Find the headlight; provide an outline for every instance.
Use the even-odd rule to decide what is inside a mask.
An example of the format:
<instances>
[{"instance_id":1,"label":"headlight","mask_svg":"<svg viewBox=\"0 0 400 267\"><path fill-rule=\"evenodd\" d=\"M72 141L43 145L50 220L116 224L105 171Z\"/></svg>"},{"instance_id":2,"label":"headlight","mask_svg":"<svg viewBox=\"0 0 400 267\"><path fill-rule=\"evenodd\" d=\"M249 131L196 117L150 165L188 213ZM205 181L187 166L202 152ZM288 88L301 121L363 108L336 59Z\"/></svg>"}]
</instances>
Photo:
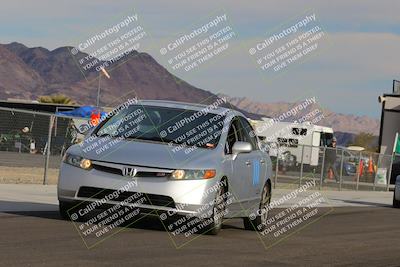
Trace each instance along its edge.
<instances>
[{"instance_id":1,"label":"headlight","mask_svg":"<svg viewBox=\"0 0 400 267\"><path fill-rule=\"evenodd\" d=\"M182 170L181 169L173 171L171 177L172 179L181 180L186 179L184 180L191 179L207 179L214 178L216 174L216 170L212 169L204 170Z\"/></svg>"},{"instance_id":2,"label":"headlight","mask_svg":"<svg viewBox=\"0 0 400 267\"><path fill-rule=\"evenodd\" d=\"M91 160L83 158L79 156L66 153L63 158L63 162L64 162L73 166L81 168L87 170L91 168L92 166Z\"/></svg>"}]
</instances>

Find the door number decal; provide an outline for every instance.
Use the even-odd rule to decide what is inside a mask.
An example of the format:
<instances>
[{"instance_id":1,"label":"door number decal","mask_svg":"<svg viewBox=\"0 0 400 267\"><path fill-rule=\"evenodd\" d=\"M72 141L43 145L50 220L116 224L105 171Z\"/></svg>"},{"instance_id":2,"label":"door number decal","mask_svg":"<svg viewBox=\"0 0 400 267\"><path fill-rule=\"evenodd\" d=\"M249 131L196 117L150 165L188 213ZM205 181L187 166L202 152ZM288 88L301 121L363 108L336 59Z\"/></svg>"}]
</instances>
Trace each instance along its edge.
<instances>
[{"instance_id":1,"label":"door number decal","mask_svg":"<svg viewBox=\"0 0 400 267\"><path fill-rule=\"evenodd\" d=\"M260 164L259 160L253 160L253 165L252 163L253 169L253 173L252 177L253 177L252 181L253 185L257 185L259 184L260 176Z\"/></svg>"}]
</instances>

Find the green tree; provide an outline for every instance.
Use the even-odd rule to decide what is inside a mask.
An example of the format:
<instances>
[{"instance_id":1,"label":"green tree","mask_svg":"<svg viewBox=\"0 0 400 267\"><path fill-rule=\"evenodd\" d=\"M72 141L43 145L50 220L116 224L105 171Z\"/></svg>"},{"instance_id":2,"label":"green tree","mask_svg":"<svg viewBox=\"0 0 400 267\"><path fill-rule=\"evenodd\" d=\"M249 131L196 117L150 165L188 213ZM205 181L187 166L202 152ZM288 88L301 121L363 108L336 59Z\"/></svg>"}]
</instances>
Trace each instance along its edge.
<instances>
[{"instance_id":1,"label":"green tree","mask_svg":"<svg viewBox=\"0 0 400 267\"><path fill-rule=\"evenodd\" d=\"M66 96L62 94L55 94L51 95L40 96L37 100L41 103L48 103L63 104L67 104L71 105L76 104L76 102L67 96Z\"/></svg>"},{"instance_id":2,"label":"green tree","mask_svg":"<svg viewBox=\"0 0 400 267\"><path fill-rule=\"evenodd\" d=\"M368 133L362 132L355 136L354 142L350 145L364 147L367 151L376 152L378 148L376 144L376 139L378 138L370 133Z\"/></svg>"}]
</instances>

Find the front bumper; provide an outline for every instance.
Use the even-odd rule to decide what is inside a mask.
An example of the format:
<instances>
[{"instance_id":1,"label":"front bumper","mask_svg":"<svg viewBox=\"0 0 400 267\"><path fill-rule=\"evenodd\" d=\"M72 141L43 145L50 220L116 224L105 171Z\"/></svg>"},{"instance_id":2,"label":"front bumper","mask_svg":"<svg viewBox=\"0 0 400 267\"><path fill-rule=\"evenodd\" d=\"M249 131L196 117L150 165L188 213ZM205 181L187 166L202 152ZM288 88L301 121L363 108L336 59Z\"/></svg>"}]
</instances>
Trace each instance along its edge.
<instances>
[{"instance_id":1,"label":"front bumper","mask_svg":"<svg viewBox=\"0 0 400 267\"><path fill-rule=\"evenodd\" d=\"M167 202L148 201L137 203L122 203L126 206L135 206L145 211L151 211L158 210L170 214L187 215L189 214L195 216L204 212L204 207L209 206L215 198L215 192L213 189L219 180L215 178L206 180L171 180L165 177L126 177L121 175L104 172L96 169L85 170L72 166L68 164L62 163L60 169L58 188L58 197L59 201L74 203L91 202L101 200L101 195L94 192L92 196L88 192L82 194L84 188L95 188L109 190L105 192L121 192L122 188L129 192L143 194L147 197L157 196L166 199L171 199L172 201ZM122 204L118 198L107 199L104 203L113 205Z\"/></svg>"}]
</instances>

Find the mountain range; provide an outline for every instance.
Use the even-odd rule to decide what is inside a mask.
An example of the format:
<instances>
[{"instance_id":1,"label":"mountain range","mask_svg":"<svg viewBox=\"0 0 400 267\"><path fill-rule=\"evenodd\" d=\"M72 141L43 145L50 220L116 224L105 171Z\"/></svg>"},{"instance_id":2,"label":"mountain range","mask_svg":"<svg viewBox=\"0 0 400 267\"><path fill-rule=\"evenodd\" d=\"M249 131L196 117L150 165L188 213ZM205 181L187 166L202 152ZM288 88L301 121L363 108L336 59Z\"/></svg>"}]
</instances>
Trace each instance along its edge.
<instances>
[{"instance_id":1,"label":"mountain range","mask_svg":"<svg viewBox=\"0 0 400 267\"><path fill-rule=\"evenodd\" d=\"M290 117L291 120L297 120L311 112L318 109L324 114L323 119L315 124L331 127L336 131L337 131L355 134L362 132L370 133L374 135L379 135L379 129L380 125L379 120L365 116L360 116L337 113L320 106L318 102L308 105L306 109L301 110L295 115ZM277 117L289 110L305 102L304 100L291 103L284 102L264 103L257 102L245 97L231 97L221 94L219 96L224 97L233 105L250 112L270 117Z\"/></svg>"},{"instance_id":2,"label":"mountain range","mask_svg":"<svg viewBox=\"0 0 400 267\"><path fill-rule=\"evenodd\" d=\"M6 45L0 45L0 99L14 98L35 99L39 96L57 93L65 94L75 100L80 104L95 105L98 83L98 75L94 72L89 72L85 79L74 60L70 52L71 47L61 47L51 51L41 47L29 48L19 43L14 42ZM125 63L115 68L112 72L112 79L101 79L101 95L100 104L110 106L118 104L128 97L135 96L141 99L163 99L190 102L199 102L205 100L210 103L218 97L208 91L197 88L175 77L153 59L150 55L133 51Z\"/></svg>"},{"instance_id":3,"label":"mountain range","mask_svg":"<svg viewBox=\"0 0 400 267\"><path fill-rule=\"evenodd\" d=\"M39 96L59 93L64 94L73 99L79 104L94 105L96 100L98 81L98 73L90 72L84 77L74 60L70 52L71 47L61 47L51 51L42 47L36 47L30 48L20 43L14 42L9 44L0 44L0 99L16 98L36 100ZM207 90L198 88L180 79L172 74L157 62L153 57L146 53L133 51L122 65L110 65L112 79L101 79L101 92L100 105L114 106L123 102L128 98L136 96L140 99L159 99L208 104L214 102L220 96ZM320 124L332 127L336 131L357 134L361 132L367 132L377 135L379 128L379 121L365 116L345 115L322 109L325 117ZM230 104L226 105L244 112L247 116L258 119L262 116L269 117L274 117L286 111L297 104L288 102L268 103L260 103L244 97L232 97L224 95L228 100ZM303 110L298 116L304 115L307 110Z\"/></svg>"}]
</instances>

